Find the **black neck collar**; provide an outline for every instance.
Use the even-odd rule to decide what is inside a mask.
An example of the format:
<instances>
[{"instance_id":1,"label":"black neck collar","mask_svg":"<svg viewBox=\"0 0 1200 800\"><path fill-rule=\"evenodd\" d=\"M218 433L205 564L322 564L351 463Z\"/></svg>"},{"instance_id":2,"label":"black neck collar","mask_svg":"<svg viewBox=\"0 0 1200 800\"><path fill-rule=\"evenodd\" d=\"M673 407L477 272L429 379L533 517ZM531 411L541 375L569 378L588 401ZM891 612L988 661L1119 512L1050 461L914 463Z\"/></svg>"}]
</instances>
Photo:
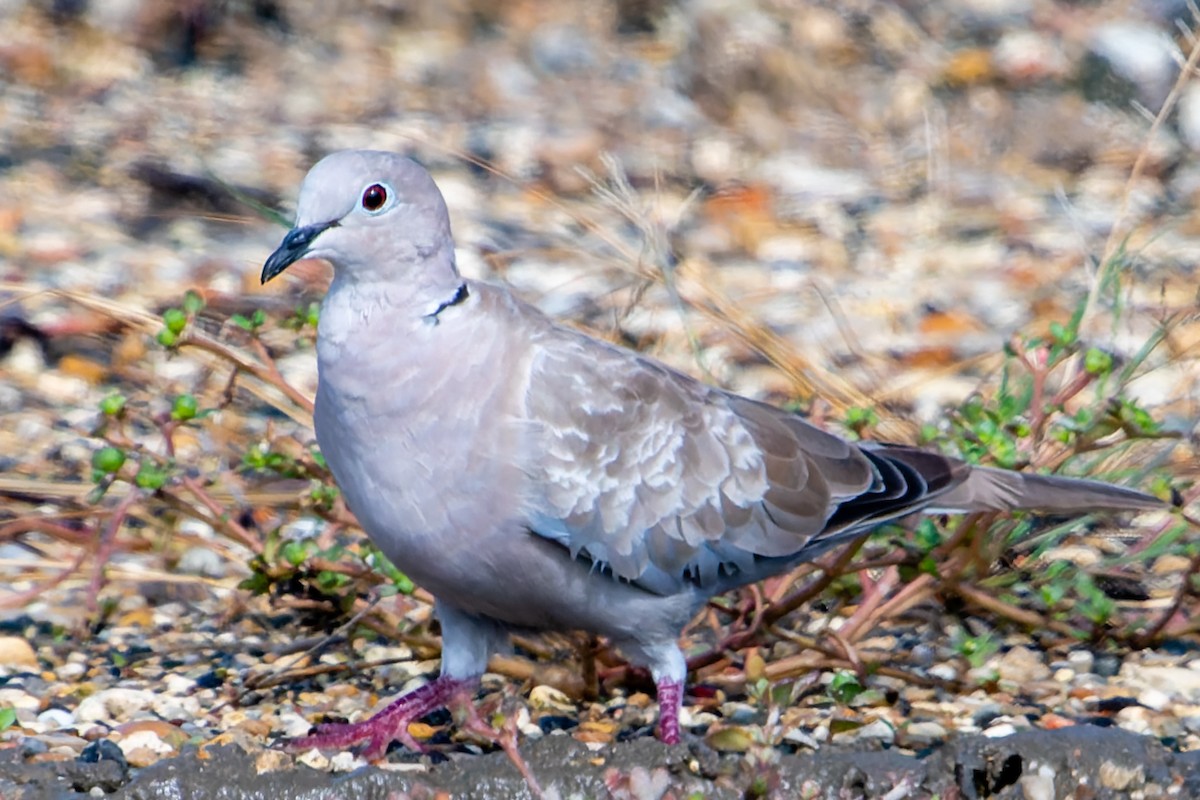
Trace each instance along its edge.
<instances>
[{"instance_id":1,"label":"black neck collar","mask_svg":"<svg viewBox=\"0 0 1200 800\"><path fill-rule=\"evenodd\" d=\"M470 296L466 282L462 282L459 286L453 296L448 300L443 302L432 312L424 317L426 320L435 325L439 323L439 316L445 309L461 304Z\"/></svg>"}]
</instances>

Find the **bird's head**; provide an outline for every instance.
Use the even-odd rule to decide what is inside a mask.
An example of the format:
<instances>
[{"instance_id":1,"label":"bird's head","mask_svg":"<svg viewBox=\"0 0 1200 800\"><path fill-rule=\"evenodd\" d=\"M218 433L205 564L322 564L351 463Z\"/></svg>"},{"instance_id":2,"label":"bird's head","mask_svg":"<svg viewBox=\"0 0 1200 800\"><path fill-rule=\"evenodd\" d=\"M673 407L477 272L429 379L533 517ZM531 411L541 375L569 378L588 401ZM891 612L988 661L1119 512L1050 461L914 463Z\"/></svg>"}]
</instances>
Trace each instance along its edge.
<instances>
[{"instance_id":1,"label":"bird's head","mask_svg":"<svg viewBox=\"0 0 1200 800\"><path fill-rule=\"evenodd\" d=\"M303 181L299 195L296 224L265 262L260 279L264 284L304 257L330 261L339 277L348 281L380 281L403 282L422 277L410 273L423 267L454 273L453 244L445 201L429 173L417 162L396 153L359 150L332 153L314 165Z\"/></svg>"}]
</instances>

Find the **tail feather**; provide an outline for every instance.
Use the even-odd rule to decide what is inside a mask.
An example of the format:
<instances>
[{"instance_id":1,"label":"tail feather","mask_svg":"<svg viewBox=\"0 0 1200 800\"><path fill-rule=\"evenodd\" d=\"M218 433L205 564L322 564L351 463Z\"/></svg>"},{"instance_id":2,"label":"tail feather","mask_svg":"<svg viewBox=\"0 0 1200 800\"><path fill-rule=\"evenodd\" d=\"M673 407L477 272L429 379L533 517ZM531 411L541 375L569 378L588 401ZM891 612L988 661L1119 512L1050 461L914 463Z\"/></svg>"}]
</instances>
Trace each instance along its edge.
<instances>
[{"instance_id":1,"label":"tail feather","mask_svg":"<svg viewBox=\"0 0 1200 800\"><path fill-rule=\"evenodd\" d=\"M1157 510L1167 508L1166 504L1154 496L1135 490L1094 480L1042 475L975 466L961 483L937 497L932 504L938 509L952 511L983 511L1036 510L1057 513L1085 513L1096 510Z\"/></svg>"}]
</instances>

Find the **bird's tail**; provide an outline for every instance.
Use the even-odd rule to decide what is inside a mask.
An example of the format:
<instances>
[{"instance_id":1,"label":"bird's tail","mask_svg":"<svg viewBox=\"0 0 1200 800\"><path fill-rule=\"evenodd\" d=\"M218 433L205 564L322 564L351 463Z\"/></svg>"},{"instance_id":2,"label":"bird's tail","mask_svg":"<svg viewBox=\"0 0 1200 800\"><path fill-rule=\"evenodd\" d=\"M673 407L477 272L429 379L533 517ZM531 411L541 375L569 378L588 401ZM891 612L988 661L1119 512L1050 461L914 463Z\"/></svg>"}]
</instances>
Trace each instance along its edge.
<instances>
[{"instance_id":1,"label":"bird's tail","mask_svg":"<svg viewBox=\"0 0 1200 800\"><path fill-rule=\"evenodd\" d=\"M1157 510L1167 508L1166 504L1154 496L1135 490L1094 480L1043 475L975 466L961 483L939 496L931 505L938 509L957 511L1004 511L1020 509L1069 514L1103 510Z\"/></svg>"}]
</instances>

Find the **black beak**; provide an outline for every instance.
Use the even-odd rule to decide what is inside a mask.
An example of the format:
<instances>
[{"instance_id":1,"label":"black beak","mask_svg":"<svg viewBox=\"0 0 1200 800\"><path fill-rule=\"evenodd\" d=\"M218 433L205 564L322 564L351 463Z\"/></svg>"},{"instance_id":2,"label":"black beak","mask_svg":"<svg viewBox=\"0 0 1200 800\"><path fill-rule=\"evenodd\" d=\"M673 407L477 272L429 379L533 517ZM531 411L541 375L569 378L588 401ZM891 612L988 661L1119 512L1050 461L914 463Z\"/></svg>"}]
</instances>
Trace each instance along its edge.
<instances>
[{"instance_id":1,"label":"black beak","mask_svg":"<svg viewBox=\"0 0 1200 800\"><path fill-rule=\"evenodd\" d=\"M301 259L305 256L314 240L325 230L338 224L336 220L328 222L315 224L293 229L285 236L281 244L269 257L264 265L260 281L264 284L282 272L293 263Z\"/></svg>"}]
</instances>

